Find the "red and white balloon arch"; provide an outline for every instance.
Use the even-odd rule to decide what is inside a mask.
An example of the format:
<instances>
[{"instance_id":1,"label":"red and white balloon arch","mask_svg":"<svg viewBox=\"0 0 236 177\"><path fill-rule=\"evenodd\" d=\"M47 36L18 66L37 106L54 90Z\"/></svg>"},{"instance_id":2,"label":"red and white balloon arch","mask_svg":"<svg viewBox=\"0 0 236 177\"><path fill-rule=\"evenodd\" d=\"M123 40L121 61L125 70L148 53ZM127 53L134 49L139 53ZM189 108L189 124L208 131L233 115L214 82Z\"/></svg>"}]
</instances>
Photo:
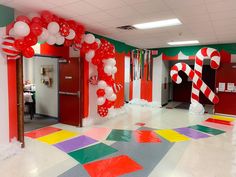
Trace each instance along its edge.
<instances>
[{"instance_id":1,"label":"red and white balloon arch","mask_svg":"<svg viewBox=\"0 0 236 177\"><path fill-rule=\"evenodd\" d=\"M120 85L114 82L114 75L117 71L115 56L115 49L113 45L104 39L99 40L95 38L94 34L85 34L85 30L83 25L73 20L69 20L59 17L52 13L48 11L43 11L40 13L33 13L26 16L18 16L14 22L10 25L9 35L4 38L1 49L8 59L17 59L22 55L27 58L32 58L35 53L33 47L37 42L43 43L47 43L50 45L55 45L53 44L68 46L68 47L72 46L75 50L79 50L86 60L97 66L98 74L98 85L97 96L98 114L102 117L107 117L109 109L113 106L115 101L117 97L116 93L120 90Z\"/></svg>"}]
</instances>

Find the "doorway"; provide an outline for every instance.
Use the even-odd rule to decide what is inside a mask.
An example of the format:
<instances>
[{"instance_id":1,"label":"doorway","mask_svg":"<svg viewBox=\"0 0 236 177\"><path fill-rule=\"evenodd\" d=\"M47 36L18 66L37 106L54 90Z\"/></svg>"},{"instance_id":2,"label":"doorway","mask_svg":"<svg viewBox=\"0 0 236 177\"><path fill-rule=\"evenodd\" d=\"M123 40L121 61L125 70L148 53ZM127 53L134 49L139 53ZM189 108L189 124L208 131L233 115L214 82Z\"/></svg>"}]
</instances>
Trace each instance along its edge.
<instances>
[{"instance_id":1,"label":"doorway","mask_svg":"<svg viewBox=\"0 0 236 177\"><path fill-rule=\"evenodd\" d=\"M17 87L18 115L18 137L21 142L24 143L24 132L44 127L58 123L62 123L70 125L82 127L83 107L83 75L83 64L79 57L69 58L64 58L38 55L33 57L32 59L24 59L22 58L17 61L17 81L18 89ZM26 110L27 121L33 121L36 125L40 120L47 119L40 126L36 126L31 129L27 129L27 125L24 124L25 120L25 108ZM24 98L25 92L28 97L31 96L30 98ZM29 102L32 104L26 105L25 103ZM27 72L32 74L27 76ZM30 99L30 101L25 100Z\"/></svg>"},{"instance_id":2,"label":"doorway","mask_svg":"<svg viewBox=\"0 0 236 177\"><path fill-rule=\"evenodd\" d=\"M55 57L43 56L35 56L30 59L23 58L23 71L24 93L24 131L26 132L41 128L52 125L58 123L58 104L59 106L58 89L59 82L58 75L59 71L58 62L59 58Z\"/></svg>"}]
</instances>

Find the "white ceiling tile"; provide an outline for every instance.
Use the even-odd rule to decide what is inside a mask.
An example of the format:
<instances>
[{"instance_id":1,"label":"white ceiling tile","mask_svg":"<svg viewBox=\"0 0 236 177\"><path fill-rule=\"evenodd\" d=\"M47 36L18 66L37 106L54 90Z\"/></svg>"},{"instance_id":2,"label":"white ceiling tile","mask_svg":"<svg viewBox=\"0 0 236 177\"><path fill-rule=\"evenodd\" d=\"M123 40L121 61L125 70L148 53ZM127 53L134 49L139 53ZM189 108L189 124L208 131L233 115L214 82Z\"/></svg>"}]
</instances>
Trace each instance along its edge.
<instances>
[{"instance_id":1,"label":"white ceiling tile","mask_svg":"<svg viewBox=\"0 0 236 177\"><path fill-rule=\"evenodd\" d=\"M73 15L83 15L93 13L100 11L100 9L98 9L94 6L83 1L79 1L79 2L72 3L64 5L63 8L69 13Z\"/></svg>"},{"instance_id":2,"label":"white ceiling tile","mask_svg":"<svg viewBox=\"0 0 236 177\"><path fill-rule=\"evenodd\" d=\"M139 18L141 15L135 10L129 6L123 6L125 7L121 7L107 10L105 12L115 17L120 18L131 17L135 18L133 17Z\"/></svg>"},{"instance_id":3,"label":"white ceiling tile","mask_svg":"<svg viewBox=\"0 0 236 177\"><path fill-rule=\"evenodd\" d=\"M44 2L53 4L57 6L61 6L67 4L78 2L83 0L41 0L43 1L42 4Z\"/></svg>"},{"instance_id":4,"label":"white ceiling tile","mask_svg":"<svg viewBox=\"0 0 236 177\"><path fill-rule=\"evenodd\" d=\"M86 28L86 30L119 40L124 41L131 45L144 48L151 47L159 47L168 46L166 42L173 40L188 40L197 39L203 44L223 42L236 42L236 0L99 0L36 0L32 1L26 0L0 0L0 3L15 8L19 14L25 14L32 11L49 10L56 14L66 18L71 18L84 24ZM120 26L159 20L160 20L169 18L179 18L183 24L178 26L143 30L125 31L115 28Z\"/></svg>"},{"instance_id":5,"label":"white ceiling tile","mask_svg":"<svg viewBox=\"0 0 236 177\"><path fill-rule=\"evenodd\" d=\"M83 1L87 2L92 5L100 9L105 10L112 9L120 7L125 7L126 5L123 1L117 0L101 0L103 1L99 0L101 1L95 0L85 0Z\"/></svg>"},{"instance_id":6,"label":"white ceiling tile","mask_svg":"<svg viewBox=\"0 0 236 177\"><path fill-rule=\"evenodd\" d=\"M162 1L163 0L148 0L150 1L146 2L134 4L132 6L134 9L142 14L146 15L149 14L157 13L161 11L167 11L171 9L165 5Z\"/></svg>"},{"instance_id":7,"label":"white ceiling tile","mask_svg":"<svg viewBox=\"0 0 236 177\"><path fill-rule=\"evenodd\" d=\"M190 9L194 9L195 7L200 5L204 5L204 0L163 0L163 2L171 8L173 9L177 9L176 8L185 10Z\"/></svg>"}]
</instances>

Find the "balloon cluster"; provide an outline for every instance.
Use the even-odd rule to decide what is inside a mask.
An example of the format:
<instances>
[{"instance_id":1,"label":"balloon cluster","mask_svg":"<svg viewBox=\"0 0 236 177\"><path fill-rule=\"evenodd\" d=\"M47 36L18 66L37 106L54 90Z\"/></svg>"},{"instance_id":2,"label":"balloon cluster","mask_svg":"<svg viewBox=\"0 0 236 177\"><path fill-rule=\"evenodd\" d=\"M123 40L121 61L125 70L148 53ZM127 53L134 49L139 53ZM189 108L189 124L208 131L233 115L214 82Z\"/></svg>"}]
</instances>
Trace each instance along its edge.
<instances>
[{"instance_id":1,"label":"balloon cluster","mask_svg":"<svg viewBox=\"0 0 236 177\"><path fill-rule=\"evenodd\" d=\"M107 110L110 108L114 105L115 101L117 98L116 91L114 88L115 84L116 85L114 81L113 76L117 71L115 56L115 49L113 45L104 39L99 40L99 39L94 38L96 37L92 34L86 34L84 38L84 42L82 44L81 52L85 54L85 59L89 62L90 62L96 66L97 66L98 74L98 89L96 93L98 97L97 101L98 109L98 113L101 117L105 117L107 116L109 111Z\"/></svg>"},{"instance_id":2,"label":"balloon cluster","mask_svg":"<svg viewBox=\"0 0 236 177\"><path fill-rule=\"evenodd\" d=\"M43 11L39 14L35 13L30 14L27 16L18 16L12 27L9 32L9 35L15 38L14 47L23 54L24 57L29 58L34 57L34 49L31 47L39 41L41 43L47 42L50 45L55 45L53 44L69 46L75 45L80 46L85 31L83 26L73 20L68 20L59 17L52 13L48 11Z\"/></svg>"}]
</instances>

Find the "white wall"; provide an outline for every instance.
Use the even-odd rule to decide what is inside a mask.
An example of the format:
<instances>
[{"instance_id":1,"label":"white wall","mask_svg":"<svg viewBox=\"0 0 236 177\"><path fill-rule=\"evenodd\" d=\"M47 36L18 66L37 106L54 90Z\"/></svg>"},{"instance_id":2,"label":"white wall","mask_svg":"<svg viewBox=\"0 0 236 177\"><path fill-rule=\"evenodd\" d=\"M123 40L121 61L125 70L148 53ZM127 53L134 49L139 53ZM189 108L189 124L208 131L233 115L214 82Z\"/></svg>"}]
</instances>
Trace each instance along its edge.
<instances>
[{"instance_id":1,"label":"white wall","mask_svg":"<svg viewBox=\"0 0 236 177\"><path fill-rule=\"evenodd\" d=\"M89 84L89 112L88 116L92 118L94 118L98 117L97 110L97 97L96 92L98 87L96 86L98 85L95 85ZM97 67L94 65L90 63L89 64L89 79L92 76L97 75Z\"/></svg>"},{"instance_id":2,"label":"white wall","mask_svg":"<svg viewBox=\"0 0 236 177\"><path fill-rule=\"evenodd\" d=\"M40 57L36 56L38 57L34 57L34 69L36 92L36 113L54 117L58 117L58 59L47 57ZM40 72L42 64L43 65L52 65L53 67L52 77L53 81L52 87L48 87L41 82L41 76Z\"/></svg>"},{"instance_id":3,"label":"white wall","mask_svg":"<svg viewBox=\"0 0 236 177\"><path fill-rule=\"evenodd\" d=\"M0 50L0 115L0 144L4 144L9 142L9 111L8 94L8 80L7 65L7 61L2 54ZM0 28L0 45L2 41L2 38L5 34L5 28Z\"/></svg>"},{"instance_id":4,"label":"white wall","mask_svg":"<svg viewBox=\"0 0 236 177\"><path fill-rule=\"evenodd\" d=\"M23 61L23 69L24 67L23 72L23 80L25 81L29 80L33 85L35 82L35 76L34 72L35 74L34 61L36 60L32 59L28 59L24 58Z\"/></svg>"},{"instance_id":5,"label":"white wall","mask_svg":"<svg viewBox=\"0 0 236 177\"><path fill-rule=\"evenodd\" d=\"M170 74L168 73L170 73L169 70L169 61L163 61L162 59L162 79L161 83L162 81L161 96L161 104L163 105L168 103L169 95L169 86L168 86ZM165 85L166 82L166 90L164 86Z\"/></svg>"},{"instance_id":6,"label":"white wall","mask_svg":"<svg viewBox=\"0 0 236 177\"><path fill-rule=\"evenodd\" d=\"M162 100L161 101L162 97L161 91L162 87L162 55L159 56L153 59L153 73L152 90L152 97L153 102L157 102L157 105L160 106L161 106Z\"/></svg>"},{"instance_id":7,"label":"white wall","mask_svg":"<svg viewBox=\"0 0 236 177\"><path fill-rule=\"evenodd\" d=\"M124 87L125 95L125 101L129 102L127 101L129 101L129 96L130 92L129 94L130 82L130 57L126 56L125 57L125 83Z\"/></svg>"}]
</instances>

